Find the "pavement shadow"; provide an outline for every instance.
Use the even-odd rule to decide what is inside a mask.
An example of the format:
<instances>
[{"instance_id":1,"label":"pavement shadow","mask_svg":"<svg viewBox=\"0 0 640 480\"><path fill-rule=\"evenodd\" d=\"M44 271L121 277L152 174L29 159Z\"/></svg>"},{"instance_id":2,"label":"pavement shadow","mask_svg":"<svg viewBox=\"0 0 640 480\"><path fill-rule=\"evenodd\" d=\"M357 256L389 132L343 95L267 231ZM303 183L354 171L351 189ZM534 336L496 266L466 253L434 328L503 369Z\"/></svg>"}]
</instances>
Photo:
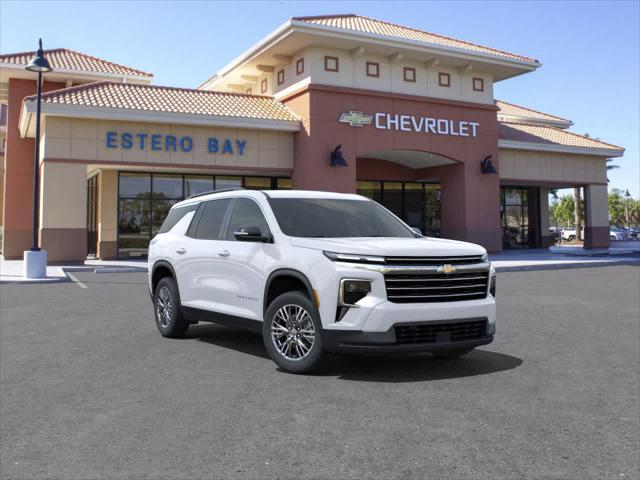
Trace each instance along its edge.
<instances>
[{"instance_id":1,"label":"pavement shadow","mask_svg":"<svg viewBox=\"0 0 640 480\"><path fill-rule=\"evenodd\" d=\"M523 359L502 353L482 349L478 349L459 359L438 359L428 354L394 355L332 355L324 367L313 375L322 376L334 376L341 380L393 383L423 382L485 375L515 369L523 363ZM190 327L184 338L198 341L252 355L271 361L264 347L261 337L252 333L213 324L201 324Z\"/></svg>"}]
</instances>

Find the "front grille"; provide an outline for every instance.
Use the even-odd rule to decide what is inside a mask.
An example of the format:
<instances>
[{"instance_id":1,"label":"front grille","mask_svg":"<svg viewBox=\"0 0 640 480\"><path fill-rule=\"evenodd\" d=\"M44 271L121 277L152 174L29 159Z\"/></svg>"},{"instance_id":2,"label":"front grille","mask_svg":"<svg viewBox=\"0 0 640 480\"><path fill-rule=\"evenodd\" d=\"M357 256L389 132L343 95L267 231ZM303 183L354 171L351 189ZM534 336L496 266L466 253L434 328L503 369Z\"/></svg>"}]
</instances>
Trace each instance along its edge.
<instances>
[{"instance_id":1,"label":"front grille","mask_svg":"<svg viewBox=\"0 0 640 480\"><path fill-rule=\"evenodd\" d=\"M396 344L442 343L479 339L486 336L487 328L487 319L449 323L395 326Z\"/></svg>"},{"instance_id":2,"label":"front grille","mask_svg":"<svg viewBox=\"0 0 640 480\"><path fill-rule=\"evenodd\" d=\"M444 257L385 257L385 265L418 266L437 266L445 264L456 265L478 264L482 262L482 256L466 256Z\"/></svg>"},{"instance_id":3,"label":"front grille","mask_svg":"<svg viewBox=\"0 0 640 480\"><path fill-rule=\"evenodd\" d=\"M406 271L388 272L384 275L388 301L396 303L427 303L472 300L486 298L489 278L489 271L484 271L446 274L437 272L412 273Z\"/></svg>"}]
</instances>

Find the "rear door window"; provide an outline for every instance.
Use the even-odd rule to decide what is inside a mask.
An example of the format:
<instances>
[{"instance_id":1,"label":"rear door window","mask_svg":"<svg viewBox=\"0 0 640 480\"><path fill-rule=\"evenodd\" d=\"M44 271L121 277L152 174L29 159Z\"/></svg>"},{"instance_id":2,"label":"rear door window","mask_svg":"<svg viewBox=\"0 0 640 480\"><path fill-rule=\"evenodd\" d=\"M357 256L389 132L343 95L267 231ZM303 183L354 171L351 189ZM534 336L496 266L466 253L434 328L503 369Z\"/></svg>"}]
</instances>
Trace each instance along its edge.
<instances>
[{"instance_id":1,"label":"rear door window","mask_svg":"<svg viewBox=\"0 0 640 480\"><path fill-rule=\"evenodd\" d=\"M219 200L213 200L205 203L196 228L195 231L194 238L206 240L219 240L225 216L231 200L229 199L221 199Z\"/></svg>"}]
</instances>

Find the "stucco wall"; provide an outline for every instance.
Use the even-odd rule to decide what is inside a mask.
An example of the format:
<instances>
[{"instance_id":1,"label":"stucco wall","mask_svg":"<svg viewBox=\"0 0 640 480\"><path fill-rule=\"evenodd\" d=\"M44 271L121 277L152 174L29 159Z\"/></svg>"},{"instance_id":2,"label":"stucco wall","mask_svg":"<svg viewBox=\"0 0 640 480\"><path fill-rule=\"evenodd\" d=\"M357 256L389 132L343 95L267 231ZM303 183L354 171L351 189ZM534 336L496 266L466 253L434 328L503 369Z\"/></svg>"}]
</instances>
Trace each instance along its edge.
<instances>
[{"instance_id":1,"label":"stucco wall","mask_svg":"<svg viewBox=\"0 0 640 480\"><path fill-rule=\"evenodd\" d=\"M565 182L577 184L600 183L606 183L606 159L592 156L546 152L525 151L501 148L500 153L500 179L559 182Z\"/></svg>"},{"instance_id":2,"label":"stucco wall","mask_svg":"<svg viewBox=\"0 0 640 480\"><path fill-rule=\"evenodd\" d=\"M404 58L396 61L385 56L366 54L356 57L348 50L319 47L309 47L299 52L291 58L291 63L285 66L277 66L273 74L275 94L299 82L306 80L314 84L366 89L392 93L397 93L480 103L493 104L493 79L491 74L479 71L461 71L454 67L442 65L430 66L422 62ZM338 72L325 71L325 56L338 57L339 65ZM379 77L366 76L366 62L374 62L379 64ZM409 82L404 80L404 67L416 68L416 82ZM451 82L449 87L439 86L438 76L440 72L449 73ZM484 79L484 88L482 92L474 91L472 81L474 77ZM284 68L285 72L285 82L278 86L276 80L277 71ZM296 63L300 58L304 58L304 72L299 76L296 72Z\"/></svg>"},{"instance_id":3,"label":"stucco wall","mask_svg":"<svg viewBox=\"0 0 640 480\"><path fill-rule=\"evenodd\" d=\"M293 133L244 129L196 127L146 123L121 122L55 117L47 117L44 130L44 140L43 159L67 159L90 162L102 162L178 166L198 166L267 169L293 169ZM194 140L191 152L158 150L153 150L148 140L142 150L137 145L129 149L120 147L107 149L106 138L107 132L155 135L189 136ZM225 139L230 139L234 147L233 154L225 153L208 153L208 138L217 138L221 142ZM240 156L235 141L246 141L244 153Z\"/></svg>"}]
</instances>

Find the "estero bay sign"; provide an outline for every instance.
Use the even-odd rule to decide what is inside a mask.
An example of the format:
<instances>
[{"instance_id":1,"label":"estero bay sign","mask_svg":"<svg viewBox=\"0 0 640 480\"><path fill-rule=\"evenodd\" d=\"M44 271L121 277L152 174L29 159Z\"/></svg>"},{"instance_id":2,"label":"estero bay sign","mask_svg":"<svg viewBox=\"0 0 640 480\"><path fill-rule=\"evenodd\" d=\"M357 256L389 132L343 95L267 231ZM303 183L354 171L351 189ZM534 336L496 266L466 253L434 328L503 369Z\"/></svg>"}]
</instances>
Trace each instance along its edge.
<instances>
[{"instance_id":1,"label":"estero bay sign","mask_svg":"<svg viewBox=\"0 0 640 480\"><path fill-rule=\"evenodd\" d=\"M384 112L378 112L372 115L357 111L342 112L338 121L342 123L347 123L353 127L360 127L374 123L375 128L385 130L392 130L442 135L470 137L476 137L478 132L479 122L467 121L456 121L448 119L444 119L427 117L417 117L412 115L392 114Z\"/></svg>"},{"instance_id":2,"label":"estero bay sign","mask_svg":"<svg viewBox=\"0 0 640 480\"><path fill-rule=\"evenodd\" d=\"M148 148L153 151L165 151L182 152L187 153L192 151L194 143L192 137L187 135L183 136L179 136L162 134L153 134L110 131L106 133L106 147L110 148L135 149L144 150ZM209 137L207 140L207 147L208 153L213 154L217 153L224 154L234 154L243 155L247 141L243 140L219 139L215 137Z\"/></svg>"}]
</instances>

